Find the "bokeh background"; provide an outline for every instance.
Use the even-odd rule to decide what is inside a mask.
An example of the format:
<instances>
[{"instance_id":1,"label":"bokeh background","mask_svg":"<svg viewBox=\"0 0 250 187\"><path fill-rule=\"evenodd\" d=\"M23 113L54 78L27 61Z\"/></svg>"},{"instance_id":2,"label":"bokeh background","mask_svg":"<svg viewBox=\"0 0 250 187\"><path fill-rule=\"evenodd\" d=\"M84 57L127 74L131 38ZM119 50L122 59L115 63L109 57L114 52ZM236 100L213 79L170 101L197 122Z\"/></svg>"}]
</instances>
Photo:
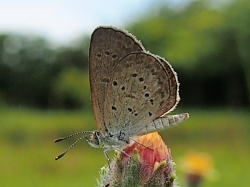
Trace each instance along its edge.
<instances>
[{"instance_id":1,"label":"bokeh background","mask_svg":"<svg viewBox=\"0 0 250 187\"><path fill-rule=\"evenodd\" d=\"M155 54L165 57L173 66L179 77L181 102L173 113L190 112L190 119L176 127L162 131L161 135L170 149L176 165L177 175L180 186L185 186L187 182L187 172L183 161L187 160L189 153L206 154L211 160L205 163L205 173L202 186L206 187L211 186L250 186L250 117L249 113L250 105L250 0L204 0L200 1L182 0L172 0L100 1L96 0L90 1L48 1L15 0L11 1L1 1L0 12L0 166L0 187L16 186L36 187L57 186L63 187L74 186L95 186L101 168L106 162L102 150L92 148L84 141L79 142L67 155L58 161L54 161L54 157L66 149L74 140L74 138L54 145L53 139L79 131L97 129L91 107L88 74L88 51L91 32L99 25L110 25L123 28L134 34L143 44L146 49Z\"/></svg>"}]
</instances>

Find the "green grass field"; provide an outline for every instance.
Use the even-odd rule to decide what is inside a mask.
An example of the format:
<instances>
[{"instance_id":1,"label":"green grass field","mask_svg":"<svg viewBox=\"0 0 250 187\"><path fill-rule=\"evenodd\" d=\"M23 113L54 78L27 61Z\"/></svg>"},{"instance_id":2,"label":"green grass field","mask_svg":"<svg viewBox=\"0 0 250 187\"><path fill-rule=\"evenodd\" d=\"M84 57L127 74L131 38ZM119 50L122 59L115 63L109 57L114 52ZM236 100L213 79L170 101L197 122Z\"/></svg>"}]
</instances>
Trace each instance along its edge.
<instances>
[{"instance_id":1,"label":"green grass field","mask_svg":"<svg viewBox=\"0 0 250 187\"><path fill-rule=\"evenodd\" d=\"M15 186L26 187L47 187L56 186L60 187L87 186L95 186L99 173L100 168L107 163L102 150L91 148L84 140L80 142L61 159L55 162L54 157L66 149L76 139L70 139L56 144L52 143L54 139L63 136L79 131L96 129L95 121L91 112L75 111L41 111L33 109L15 108L0 108L0 144L1 148L0 161L0 187L11 187ZM183 110L180 109L172 113L185 112L190 112L190 119L176 127L159 132L171 150L173 159L176 164L177 176L179 179L180 186L184 186L183 173L179 170L180 164L179 160L191 150L207 153L213 158L214 169L218 172L214 180L205 180L203 186L208 187L237 186L246 187L250 186L250 124L249 126L250 117L249 112L239 111L217 110Z\"/></svg>"}]
</instances>

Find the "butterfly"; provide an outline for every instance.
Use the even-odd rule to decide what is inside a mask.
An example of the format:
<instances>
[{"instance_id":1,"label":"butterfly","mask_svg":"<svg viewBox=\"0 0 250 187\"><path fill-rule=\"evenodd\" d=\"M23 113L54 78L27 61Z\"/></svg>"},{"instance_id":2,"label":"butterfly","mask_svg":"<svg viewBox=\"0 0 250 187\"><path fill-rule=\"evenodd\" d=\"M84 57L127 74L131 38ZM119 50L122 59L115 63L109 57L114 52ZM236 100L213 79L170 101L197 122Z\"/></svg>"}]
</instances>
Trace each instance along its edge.
<instances>
[{"instance_id":1,"label":"butterfly","mask_svg":"<svg viewBox=\"0 0 250 187\"><path fill-rule=\"evenodd\" d=\"M108 160L107 150L117 150L122 151L122 147L128 144L137 137L151 132L158 131L177 124L189 118L189 113L164 116L167 113L174 110L180 99L179 94L179 84L177 79L177 75L170 64L164 59L145 50L141 43L131 34L124 30L113 27L100 26L93 31L90 42L89 55L89 72L91 95L91 99L94 116L98 127L97 131L88 131L78 132L63 138L56 139L54 142L58 142L70 137L80 134L84 134L64 152L55 158L57 160L63 156L72 147L81 139L85 138L90 145L96 148L103 148L105 156Z\"/></svg>"}]
</instances>

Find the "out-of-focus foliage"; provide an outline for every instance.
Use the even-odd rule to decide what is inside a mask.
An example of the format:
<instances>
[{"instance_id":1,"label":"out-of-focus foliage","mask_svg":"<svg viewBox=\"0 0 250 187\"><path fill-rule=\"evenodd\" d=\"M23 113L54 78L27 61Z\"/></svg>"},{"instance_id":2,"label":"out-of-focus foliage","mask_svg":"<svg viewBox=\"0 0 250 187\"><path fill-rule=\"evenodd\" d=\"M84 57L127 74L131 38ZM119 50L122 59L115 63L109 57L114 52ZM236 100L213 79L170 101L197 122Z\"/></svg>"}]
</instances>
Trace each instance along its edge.
<instances>
[{"instance_id":1,"label":"out-of-focus foliage","mask_svg":"<svg viewBox=\"0 0 250 187\"><path fill-rule=\"evenodd\" d=\"M88 55L82 51L88 51L86 44L84 49L82 44L71 47L66 47L54 46L46 40L40 38L14 35L0 35L0 90L1 100L6 100L7 103L15 105L24 105L42 108L53 107L68 108L83 106L83 100L86 100L86 94L81 96L85 99L77 100L81 97L76 97L73 90L69 93L60 85L54 85L65 80L65 72L74 68L80 69L74 76L78 76L80 70L82 71L82 80L77 79L79 86L78 90L85 89L84 84L84 75L86 78L87 66L87 61ZM59 104L56 104L56 101L63 101ZM64 94L64 99L60 98ZM58 91L62 91L59 95Z\"/></svg>"},{"instance_id":2,"label":"out-of-focus foliage","mask_svg":"<svg viewBox=\"0 0 250 187\"><path fill-rule=\"evenodd\" d=\"M58 70L57 70L54 62L55 60L55 52L50 48L48 43L44 39L38 38L31 38L14 35L2 35L0 38L0 91L8 103L17 104L34 105L38 105L43 106L47 101L47 97L49 93L50 89L50 82L56 74Z\"/></svg>"},{"instance_id":3,"label":"out-of-focus foliage","mask_svg":"<svg viewBox=\"0 0 250 187\"><path fill-rule=\"evenodd\" d=\"M184 7L175 9L166 6L156 7L146 12L127 27L129 32L133 33L143 44L147 50L164 57L169 60L178 74L179 80L181 84L180 94L182 99L181 106L201 106L212 107L216 106L231 107L249 107L250 101L250 44L250 2L247 0L240 0L238 1L230 1L216 6L209 1L192 1ZM87 83L88 55L89 37L79 39L77 45L76 43L70 46L52 46L50 42L43 39L34 37L6 34L0 36L0 103L5 103L17 105L25 105L43 108L76 108L88 106L89 94L86 87Z\"/></svg>"},{"instance_id":4,"label":"out-of-focus foliage","mask_svg":"<svg viewBox=\"0 0 250 187\"><path fill-rule=\"evenodd\" d=\"M55 98L50 101L53 102L53 106L63 105L63 106L82 107L86 109L90 109L90 105L89 84L89 79L87 74L82 72L81 70L74 68L69 68L71 69L66 69L62 71L56 79L53 84L53 98Z\"/></svg>"},{"instance_id":5,"label":"out-of-focus foliage","mask_svg":"<svg viewBox=\"0 0 250 187\"><path fill-rule=\"evenodd\" d=\"M239 54L239 59L240 60L235 63L241 64L242 67L244 71L245 81L243 85L246 81L247 87L248 102L250 103L250 43L250 18L249 20L250 14L250 1L246 0L241 0L239 1L238 1L228 8L227 14L224 16L228 19L226 19L224 29L228 31L233 39L234 39L235 45L235 51L236 49L238 56Z\"/></svg>"}]
</instances>

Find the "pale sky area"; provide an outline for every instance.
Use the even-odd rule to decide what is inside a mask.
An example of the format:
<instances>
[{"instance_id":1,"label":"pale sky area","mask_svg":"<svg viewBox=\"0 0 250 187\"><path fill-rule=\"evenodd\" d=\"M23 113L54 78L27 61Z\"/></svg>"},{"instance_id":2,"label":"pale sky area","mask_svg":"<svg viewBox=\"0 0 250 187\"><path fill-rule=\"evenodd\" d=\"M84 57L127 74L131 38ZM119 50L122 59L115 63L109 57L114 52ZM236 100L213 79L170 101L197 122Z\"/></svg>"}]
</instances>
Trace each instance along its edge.
<instances>
[{"instance_id":1,"label":"pale sky area","mask_svg":"<svg viewBox=\"0 0 250 187\"><path fill-rule=\"evenodd\" d=\"M36 35L44 37L52 41L62 43L66 43L79 37L85 34L90 34L98 25L110 25L118 27L124 27L127 23L135 21L138 18L157 4L167 4L171 6L182 6L190 0L8 0L10 1L0 0L0 34L5 33L18 33L28 35Z\"/></svg>"}]
</instances>

